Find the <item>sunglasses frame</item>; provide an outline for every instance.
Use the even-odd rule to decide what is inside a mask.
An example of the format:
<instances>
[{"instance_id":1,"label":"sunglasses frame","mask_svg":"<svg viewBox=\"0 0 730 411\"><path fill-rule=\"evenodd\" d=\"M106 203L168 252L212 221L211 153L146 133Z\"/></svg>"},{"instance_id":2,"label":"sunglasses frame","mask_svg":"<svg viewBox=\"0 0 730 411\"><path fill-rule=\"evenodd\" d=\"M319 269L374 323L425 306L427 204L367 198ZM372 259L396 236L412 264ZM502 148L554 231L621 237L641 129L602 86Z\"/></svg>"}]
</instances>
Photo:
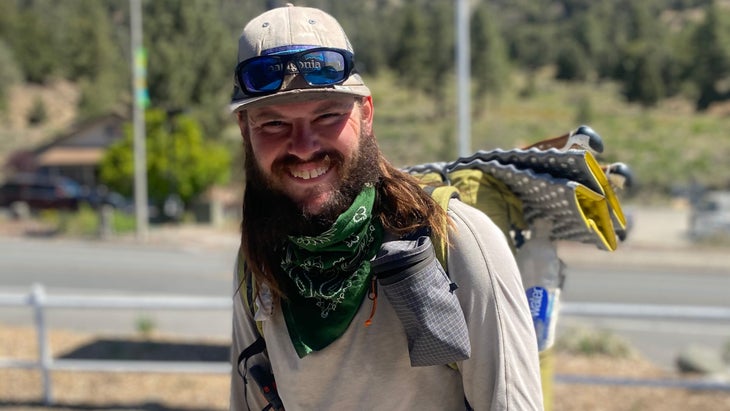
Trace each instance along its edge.
<instances>
[{"instance_id":1,"label":"sunglasses frame","mask_svg":"<svg viewBox=\"0 0 730 411\"><path fill-rule=\"evenodd\" d=\"M336 48L324 47L317 47L293 53L281 54L263 55L254 57L244 60L237 64L234 74L236 84L246 95L253 96L259 96L273 94L279 92L284 83L284 78L288 75L296 75L300 76L306 81L309 86L316 87L324 87L342 84L355 72L354 67L354 54L348 50ZM290 73L286 70L281 71L280 85L275 89L264 91L257 91L248 89L245 84L242 77L242 71L245 66L255 61L267 58L272 58L279 59L281 64L287 66L291 61L299 62L300 57L310 53L322 52L323 51L335 52L343 56L344 68L344 74L342 79L328 84L313 84L307 79L306 72ZM296 69L299 70L299 64Z\"/></svg>"}]
</instances>

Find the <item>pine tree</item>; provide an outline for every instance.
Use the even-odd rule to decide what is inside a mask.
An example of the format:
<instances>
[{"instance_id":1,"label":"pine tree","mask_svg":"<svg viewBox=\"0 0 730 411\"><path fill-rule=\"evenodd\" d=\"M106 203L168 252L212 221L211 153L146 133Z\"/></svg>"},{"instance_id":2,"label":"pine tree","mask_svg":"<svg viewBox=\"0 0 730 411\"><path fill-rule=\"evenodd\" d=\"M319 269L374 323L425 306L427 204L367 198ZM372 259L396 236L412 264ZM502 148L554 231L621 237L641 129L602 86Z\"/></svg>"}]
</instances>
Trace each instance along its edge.
<instances>
[{"instance_id":1,"label":"pine tree","mask_svg":"<svg viewBox=\"0 0 730 411\"><path fill-rule=\"evenodd\" d=\"M403 85L409 88L424 91L428 90L428 79L433 77L429 61L429 49L427 27L427 23L421 9L408 3L403 10L403 21L400 28L396 47L392 58L393 68L400 78Z\"/></svg>"},{"instance_id":2,"label":"pine tree","mask_svg":"<svg viewBox=\"0 0 730 411\"><path fill-rule=\"evenodd\" d=\"M470 26L471 56L471 75L476 84L475 93L477 98L482 98L489 93L499 95L509 85L509 69L505 45L496 22L491 12L486 5L480 5L473 13Z\"/></svg>"},{"instance_id":3,"label":"pine tree","mask_svg":"<svg viewBox=\"0 0 730 411\"><path fill-rule=\"evenodd\" d=\"M226 120L223 108L232 90L232 72L235 59L235 44L219 21L219 3L212 0L184 1L170 0L156 0L144 3L144 42L148 54L147 81L152 107L159 107L171 112L187 111L202 123L207 135L212 136L216 135Z\"/></svg>"},{"instance_id":4,"label":"pine tree","mask_svg":"<svg viewBox=\"0 0 730 411\"><path fill-rule=\"evenodd\" d=\"M718 88L718 83L730 74L730 27L730 20L725 12L718 7L714 5L706 9L705 20L697 28L691 40L694 63L691 72L691 80L698 90L699 94L696 103L696 109L703 110L708 108L712 102L717 101L724 98L722 91Z\"/></svg>"}]
</instances>

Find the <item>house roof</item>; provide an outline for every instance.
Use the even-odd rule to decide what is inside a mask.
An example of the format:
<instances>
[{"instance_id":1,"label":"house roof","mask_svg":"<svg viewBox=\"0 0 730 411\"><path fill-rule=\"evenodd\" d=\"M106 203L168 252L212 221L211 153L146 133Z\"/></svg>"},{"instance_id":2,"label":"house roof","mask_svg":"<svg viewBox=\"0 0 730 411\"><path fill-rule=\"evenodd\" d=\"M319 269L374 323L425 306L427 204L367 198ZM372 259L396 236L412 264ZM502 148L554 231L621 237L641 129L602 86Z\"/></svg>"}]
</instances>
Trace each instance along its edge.
<instances>
[{"instance_id":1,"label":"house roof","mask_svg":"<svg viewBox=\"0 0 730 411\"><path fill-rule=\"evenodd\" d=\"M97 165L101 160L105 152L105 148L91 147L51 147L40 154L37 158L37 164L40 166L74 166Z\"/></svg>"},{"instance_id":2,"label":"house roof","mask_svg":"<svg viewBox=\"0 0 730 411\"><path fill-rule=\"evenodd\" d=\"M115 114L110 114L91 119L77 124L51 141L34 149L35 164L42 167L57 166L71 167L76 166L95 166L99 164L108 147L123 136L122 125L125 121L122 116Z\"/></svg>"},{"instance_id":3,"label":"house roof","mask_svg":"<svg viewBox=\"0 0 730 411\"><path fill-rule=\"evenodd\" d=\"M124 117L115 113L94 118L78 123L63 133L54 138L50 141L36 148L34 151L39 156L50 150L60 147L107 147L115 140L122 137L121 125L125 122Z\"/></svg>"}]
</instances>

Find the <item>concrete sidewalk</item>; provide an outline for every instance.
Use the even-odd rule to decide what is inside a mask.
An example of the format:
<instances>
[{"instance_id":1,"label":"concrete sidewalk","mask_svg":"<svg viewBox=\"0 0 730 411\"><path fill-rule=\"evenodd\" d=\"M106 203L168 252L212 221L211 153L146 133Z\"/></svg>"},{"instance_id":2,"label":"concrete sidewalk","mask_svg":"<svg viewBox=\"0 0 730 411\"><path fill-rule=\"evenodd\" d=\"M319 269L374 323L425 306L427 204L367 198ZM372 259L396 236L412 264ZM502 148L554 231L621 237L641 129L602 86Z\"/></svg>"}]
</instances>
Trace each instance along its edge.
<instances>
[{"instance_id":1,"label":"concrete sidewalk","mask_svg":"<svg viewBox=\"0 0 730 411\"><path fill-rule=\"evenodd\" d=\"M691 268L702 270L726 271L730 275L730 247L701 245L691 242L688 236L689 209L666 207L625 207L624 211L631 222L632 227L625 242L621 242L615 252L602 251L593 245L570 242L559 243L559 255L569 265L608 265L640 268L644 267Z\"/></svg>"}]
</instances>

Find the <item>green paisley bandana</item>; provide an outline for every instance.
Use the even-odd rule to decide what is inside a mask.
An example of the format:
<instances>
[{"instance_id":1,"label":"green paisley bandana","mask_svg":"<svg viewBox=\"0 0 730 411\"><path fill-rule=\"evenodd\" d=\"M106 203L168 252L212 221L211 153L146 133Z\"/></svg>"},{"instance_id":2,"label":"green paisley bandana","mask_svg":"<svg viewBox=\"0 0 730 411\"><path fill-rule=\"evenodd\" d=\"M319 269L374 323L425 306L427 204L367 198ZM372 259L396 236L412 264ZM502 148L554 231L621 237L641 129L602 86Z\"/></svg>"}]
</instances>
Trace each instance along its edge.
<instances>
[{"instance_id":1,"label":"green paisley bandana","mask_svg":"<svg viewBox=\"0 0 730 411\"><path fill-rule=\"evenodd\" d=\"M318 236L290 237L281 266L288 276L295 293L290 293L289 298L282 300L282 307L291 339L300 358L313 351L321 350L338 338L346 330L360 306L368 289L371 277L370 260L374 257L382 242L383 229L378 220L371 217L375 196L375 189L367 185L354 201L351 207L340 216L330 229Z\"/></svg>"}]
</instances>

